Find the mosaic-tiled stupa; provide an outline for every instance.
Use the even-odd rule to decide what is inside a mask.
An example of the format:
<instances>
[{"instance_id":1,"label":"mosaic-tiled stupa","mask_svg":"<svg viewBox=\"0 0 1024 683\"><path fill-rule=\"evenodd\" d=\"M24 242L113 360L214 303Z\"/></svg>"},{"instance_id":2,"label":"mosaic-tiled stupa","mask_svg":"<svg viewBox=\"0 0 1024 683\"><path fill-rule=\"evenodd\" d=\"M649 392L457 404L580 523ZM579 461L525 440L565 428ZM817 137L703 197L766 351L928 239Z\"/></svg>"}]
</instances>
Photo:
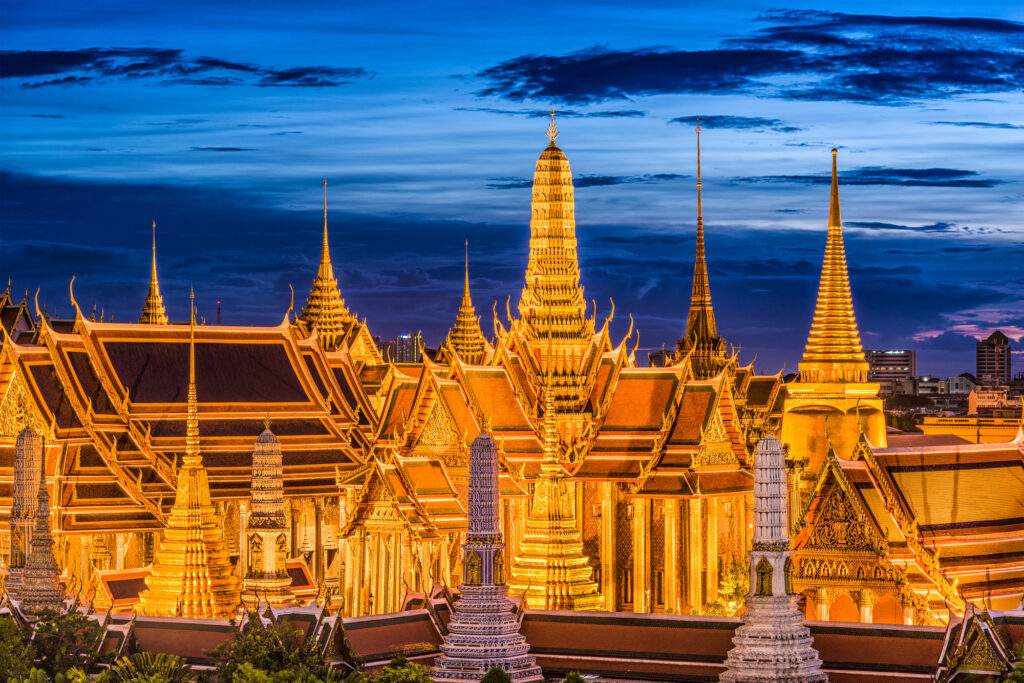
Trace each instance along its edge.
<instances>
[{"instance_id":1,"label":"mosaic-tiled stupa","mask_svg":"<svg viewBox=\"0 0 1024 683\"><path fill-rule=\"evenodd\" d=\"M461 596L454 604L452 617L442 649L442 655L437 658L431 677L435 682L458 681L479 681L490 668L499 668L507 672L514 682L543 681L542 672L529 652L529 645L519 631L519 621L507 593L503 560L504 541L499 525L498 452L493 439L484 431L473 441L470 452L469 503L469 526L466 541L463 545L464 561L464 579L460 588Z\"/></svg>"}]
</instances>

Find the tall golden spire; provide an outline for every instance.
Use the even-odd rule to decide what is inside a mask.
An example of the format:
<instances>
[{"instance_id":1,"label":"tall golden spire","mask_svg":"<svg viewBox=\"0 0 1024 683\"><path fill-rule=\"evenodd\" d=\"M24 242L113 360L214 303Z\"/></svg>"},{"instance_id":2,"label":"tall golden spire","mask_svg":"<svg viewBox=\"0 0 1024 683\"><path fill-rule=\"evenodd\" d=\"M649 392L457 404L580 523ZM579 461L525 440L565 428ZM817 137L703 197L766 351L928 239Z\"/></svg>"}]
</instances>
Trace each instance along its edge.
<instances>
[{"instance_id":1,"label":"tall golden spire","mask_svg":"<svg viewBox=\"0 0 1024 683\"><path fill-rule=\"evenodd\" d=\"M480 364L483 360L486 351L487 343L480 327L470 295L468 264L468 239L465 245L466 250L465 263L464 288L462 299L455 324L448 333L447 343L451 350L459 356L467 364Z\"/></svg>"},{"instance_id":2,"label":"tall golden spire","mask_svg":"<svg viewBox=\"0 0 1024 683\"><path fill-rule=\"evenodd\" d=\"M699 121L696 127L697 143L697 198L698 202L696 244L696 253L690 305L685 334L677 343L678 357L690 355L694 376L699 379L707 379L717 374L726 365L726 343L718 334L711 298L705 251L704 227L702 213L702 184L700 146L700 130Z\"/></svg>"},{"instance_id":3,"label":"tall golden spire","mask_svg":"<svg viewBox=\"0 0 1024 683\"><path fill-rule=\"evenodd\" d=\"M320 337L329 344L335 337L343 333L354 319L340 294L331 261L330 255L327 222L327 182L326 177L323 182L324 189L323 204L323 229L322 252L317 274L300 318L317 331Z\"/></svg>"},{"instance_id":4,"label":"tall golden spire","mask_svg":"<svg viewBox=\"0 0 1024 683\"><path fill-rule=\"evenodd\" d=\"M594 332L594 321L586 318L586 304L580 284L574 212L574 199L571 168L565 155L555 142L558 132L552 109L547 135L550 142L537 161L533 183L530 248L525 284L518 307L524 335L528 341L543 339L549 329L553 331L557 342L588 340Z\"/></svg>"},{"instance_id":5,"label":"tall golden spire","mask_svg":"<svg viewBox=\"0 0 1024 683\"><path fill-rule=\"evenodd\" d=\"M189 383L188 387L185 453L178 474L176 496L154 556L151 573L146 579L146 590L140 594L139 613L151 616L224 619L230 617L238 604L240 595L240 579L234 575L223 533L223 526L213 507L208 478L200 451L198 409L195 375L195 348L194 333L195 319L194 294L190 291Z\"/></svg>"},{"instance_id":6,"label":"tall golden spire","mask_svg":"<svg viewBox=\"0 0 1024 683\"><path fill-rule=\"evenodd\" d=\"M839 203L837 166L837 150L833 149L831 188L827 239L818 296L812 325L800 368L801 380L807 382L867 382L868 365L865 360L854 312L847 268Z\"/></svg>"},{"instance_id":7,"label":"tall golden spire","mask_svg":"<svg viewBox=\"0 0 1024 683\"><path fill-rule=\"evenodd\" d=\"M168 323L168 319L160 291L157 272L155 232L156 226L154 219L152 226L151 275L147 296L138 322L142 324L159 324L164 325Z\"/></svg>"}]
</instances>

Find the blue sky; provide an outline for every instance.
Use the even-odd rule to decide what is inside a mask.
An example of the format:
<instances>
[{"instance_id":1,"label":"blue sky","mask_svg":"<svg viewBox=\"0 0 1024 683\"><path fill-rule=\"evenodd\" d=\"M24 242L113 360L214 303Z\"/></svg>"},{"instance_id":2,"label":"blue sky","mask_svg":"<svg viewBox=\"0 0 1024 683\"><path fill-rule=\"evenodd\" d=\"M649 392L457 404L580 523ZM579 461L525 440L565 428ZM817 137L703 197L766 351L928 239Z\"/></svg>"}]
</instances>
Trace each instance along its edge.
<instances>
[{"instance_id":1,"label":"blue sky","mask_svg":"<svg viewBox=\"0 0 1024 683\"><path fill-rule=\"evenodd\" d=\"M332 250L346 301L383 337L418 330L436 341L455 318L461 285L462 241L470 239L473 298L489 332L491 305L517 300L526 263L530 176L545 141L545 110L556 107L563 148L574 169L583 285L603 318L614 297L621 334L634 314L643 350L671 346L683 328L690 286L696 201L694 118L701 115L705 212L713 299L722 333L763 371L795 367L809 327L825 235L830 148L838 145L848 254L858 319L866 348L918 348L920 371L946 375L973 370L974 337L999 327L1024 348L1024 94L1024 8L1017 2L972 2L969 15L927 3L833 5L724 3L681 9L678 3L518 3L511 10L473 3L153 3L2 3L0 7L0 119L6 143L0 151L0 254L17 291L40 287L49 309L68 315L67 281L75 274L77 299L98 304L121 320L137 317L146 288L150 220L157 220L161 281L172 316L183 317L190 281L208 319L221 299L226 324L277 324L287 306L289 282L305 297L317 260L322 177L328 177Z\"/></svg>"}]
</instances>

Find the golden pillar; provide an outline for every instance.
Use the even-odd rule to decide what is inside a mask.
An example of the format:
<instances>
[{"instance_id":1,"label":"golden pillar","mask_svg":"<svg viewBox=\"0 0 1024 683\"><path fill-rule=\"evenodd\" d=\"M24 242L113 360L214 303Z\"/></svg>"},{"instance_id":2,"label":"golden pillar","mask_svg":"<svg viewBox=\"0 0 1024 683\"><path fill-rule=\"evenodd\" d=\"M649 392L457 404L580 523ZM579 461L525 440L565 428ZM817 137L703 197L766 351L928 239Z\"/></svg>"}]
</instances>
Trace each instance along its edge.
<instances>
[{"instance_id":1,"label":"golden pillar","mask_svg":"<svg viewBox=\"0 0 1024 683\"><path fill-rule=\"evenodd\" d=\"M314 501L314 547L313 560L314 568L313 573L318 586L322 586L324 579L324 569L323 562L324 558L323 537L324 503L323 498L316 498Z\"/></svg>"},{"instance_id":2,"label":"golden pillar","mask_svg":"<svg viewBox=\"0 0 1024 683\"><path fill-rule=\"evenodd\" d=\"M248 537L247 530L249 518L249 505L247 500L239 501L238 547L239 557L236 573L244 577L246 573L246 569L249 565L249 558Z\"/></svg>"},{"instance_id":3,"label":"golden pillar","mask_svg":"<svg viewBox=\"0 0 1024 683\"><path fill-rule=\"evenodd\" d=\"M616 487L615 482L601 482L601 520L600 543L601 571L601 589L604 600L604 609L608 611L615 611L617 606L617 595L616 556L617 547L616 538L616 516L617 512Z\"/></svg>"},{"instance_id":4,"label":"golden pillar","mask_svg":"<svg viewBox=\"0 0 1024 683\"><path fill-rule=\"evenodd\" d=\"M687 600L689 608L691 614L698 615L703 612L702 587L702 526L701 499L688 499L687 504Z\"/></svg>"},{"instance_id":5,"label":"golden pillar","mask_svg":"<svg viewBox=\"0 0 1024 683\"><path fill-rule=\"evenodd\" d=\"M359 528L351 540L350 560L346 572L346 581L348 585L348 594L351 600L349 612L352 616L363 616L365 603L363 599L365 534L364 529Z\"/></svg>"},{"instance_id":6,"label":"golden pillar","mask_svg":"<svg viewBox=\"0 0 1024 683\"><path fill-rule=\"evenodd\" d=\"M707 511L706 527L707 531L706 548L706 587L705 600L709 603L714 602L717 598L719 582L718 561L718 534L719 500L713 496L707 499Z\"/></svg>"},{"instance_id":7,"label":"golden pillar","mask_svg":"<svg viewBox=\"0 0 1024 683\"><path fill-rule=\"evenodd\" d=\"M679 563L679 512L677 498L667 498L664 502L664 583L665 609L666 613L677 614L681 612L678 569Z\"/></svg>"},{"instance_id":8,"label":"golden pillar","mask_svg":"<svg viewBox=\"0 0 1024 683\"><path fill-rule=\"evenodd\" d=\"M636 498L632 500L633 512L633 611L639 613L646 613L651 611L650 598L650 501L645 498Z\"/></svg>"}]
</instances>

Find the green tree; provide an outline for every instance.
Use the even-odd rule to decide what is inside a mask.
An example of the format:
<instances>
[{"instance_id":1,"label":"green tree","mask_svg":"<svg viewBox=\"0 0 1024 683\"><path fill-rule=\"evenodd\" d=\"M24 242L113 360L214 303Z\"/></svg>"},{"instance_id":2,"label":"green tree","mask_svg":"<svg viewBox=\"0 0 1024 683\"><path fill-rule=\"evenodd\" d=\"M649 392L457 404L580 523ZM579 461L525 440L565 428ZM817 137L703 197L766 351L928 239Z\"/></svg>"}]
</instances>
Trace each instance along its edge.
<instances>
[{"instance_id":1,"label":"green tree","mask_svg":"<svg viewBox=\"0 0 1024 683\"><path fill-rule=\"evenodd\" d=\"M511 678L505 670L497 667L493 667L487 671L479 683L511 683Z\"/></svg>"},{"instance_id":2,"label":"green tree","mask_svg":"<svg viewBox=\"0 0 1024 683\"><path fill-rule=\"evenodd\" d=\"M356 672L347 672L337 669L333 669L325 665L312 670L302 671L301 672L285 670L274 672L269 672L259 669L249 663L245 663L236 668L230 683L366 683L369 679L363 674Z\"/></svg>"},{"instance_id":3,"label":"green tree","mask_svg":"<svg viewBox=\"0 0 1024 683\"><path fill-rule=\"evenodd\" d=\"M719 582L718 596L716 601L705 606L705 614L712 616L734 616L744 604L746 595L749 591L749 559L741 563L734 560L724 567Z\"/></svg>"},{"instance_id":4,"label":"green tree","mask_svg":"<svg viewBox=\"0 0 1024 683\"><path fill-rule=\"evenodd\" d=\"M382 671L372 678L373 683L431 683L430 671L428 667L410 662L402 655L397 655Z\"/></svg>"},{"instance_id":5,"label":"green tree","mask_svg":"<svg viewBox=\"0 0 1024 683\"><path fill-rule=\"evenodd\" d=\"M38 665L48 676L52 677L76 667L84 671L89 671L97 664L105 659L99 653L99 647L103 634L103 628L97 621L76 611L58 613L51 610L44 610L31 625L34 636L31 642L36 651Z\"/></svg>"},{"instance_id":6,"label":"green tree","mask_svg":"<svg viewBox=\"0 0 1024 683\"><path fill-rule=\"evenodd\" d=\"M253 671L274 674L280 672L291 672L301 676L320 669L323 663L314 643L303 638L302 633L289 624L279 621L265 626L257 614L252 614L242 629L236 629L231 639L207 654L216 660L216 673L219 681L232 681L237 670L244 664L250 664Z\"/></svg>"},{"instance_id":7,"label":"green tree","mask_svg":"<svg viewBox=\"0 0 1024 683\"><path fill-rule=\"evenodd\" d=\"M570 671L563 680L563 683L585 683L584 679L580 673L575 671Z\"/></svg>"},{"instance_id":8,"label":"green tree","mask_svg":"<svg viewBox=\"0 0 1024 683\"><path fill-rule=\"evenodd\" d=\"M98 683L186 683L192 680L193 674L191 667L181 657L164 653L155 654L147 652L141 652L119 658L111 667L100 675Z\"/></svg>"},{"instance_id":9,"label":"green tree","mask_svg":"<svg viewBox=\"0 0 1024 683\"><path fill-rule=\"evenodd\" d=\"M29 641L31 633L18 624L14 619L8 616L0 617L0 681L5 681L11 678L18 680L24 680L28 676L36 656L35 649Z\"/></svg>"}]
</instances>

